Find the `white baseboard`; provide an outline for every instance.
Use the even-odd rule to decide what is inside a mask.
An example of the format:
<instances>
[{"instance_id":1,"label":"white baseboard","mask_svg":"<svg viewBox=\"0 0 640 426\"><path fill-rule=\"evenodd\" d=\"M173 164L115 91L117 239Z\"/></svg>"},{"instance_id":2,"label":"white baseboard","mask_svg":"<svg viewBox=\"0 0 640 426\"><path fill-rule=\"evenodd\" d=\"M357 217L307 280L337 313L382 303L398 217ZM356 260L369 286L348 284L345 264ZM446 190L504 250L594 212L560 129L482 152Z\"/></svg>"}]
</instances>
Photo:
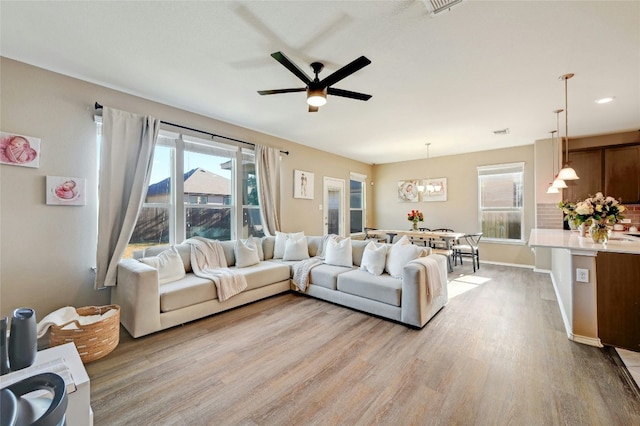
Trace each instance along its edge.
<instances>
[{"instance_id":1,"label":"white baseboard","mask_svg":"<svg viewBox=\"0 0 640 426\"><path fill-rule=\"evenodd\" d=\"M600 339L598 338L589 337L572 334L574 335L570 336L570 340L574 341L578 343L584 344L596 347L602 348L603 346Z\"/></svg>"},{"instance_id":2,"label":"white baseboard","mask_svg":"<svg viewBox=\"0 0 640 426\"><path fill-rule=\"evenodd\" d=\"M534 265L530 265L518 264L504 262L488 261L480 261L481 264L489 264L501 266L506 266L522 268L529 269L534 269Z\"/></svg>"},{"instance_id":3,"label":"white baseboard","mask_svg":"<svg viewBox=\"0 0 640 426\"><path fill-rule=\"evenodd\" d=\"M561 297L560 297L558 288L553 275L551 271L547 271L551 279L554 290L556 297L557 303L559 307L567 336L570 340L574 340L573 336L572 327L566 312L562 303L560 303Z\"/></svg>"}]
</instances>

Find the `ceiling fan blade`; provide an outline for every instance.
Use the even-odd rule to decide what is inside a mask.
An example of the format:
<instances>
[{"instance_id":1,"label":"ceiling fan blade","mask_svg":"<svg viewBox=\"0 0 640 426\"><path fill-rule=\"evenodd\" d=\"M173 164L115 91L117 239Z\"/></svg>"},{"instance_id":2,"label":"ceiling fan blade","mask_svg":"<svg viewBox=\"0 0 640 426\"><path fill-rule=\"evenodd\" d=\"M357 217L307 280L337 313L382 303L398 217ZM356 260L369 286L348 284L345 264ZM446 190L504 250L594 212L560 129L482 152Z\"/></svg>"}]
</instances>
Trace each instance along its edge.
<instances>
[{"instance_id":1,"label":"ceiling fan blade","mask_svg":"<svg viewBox=\"0 0 640 426\"><path fill-rule=\"evenodd\" d=\"M318 112L319 108L320 107L314 106L309 105L308 110L308 112Z\"/></svg>"},{"instance_id":2,"label":"ceiling fan blade","mask_svg":"<svg viewBox=\"0 0 640 426\"><path fill-rule=\"evenodd\" d=\"M325 78L320 82L322 86L327 87L331 86L341 80L370 64L372 62L364 56L362 56L341 68Z\"/></svg>"},{"instance_id":3,"label":"ceiling fan blade","mask_svg":"<svg viewBox=\"0 0 640 426\"><path fill-rule=\"evenodd\" d=\"M308 84L312 81L308 75L303 71L294 63L286 56L281 52L275 52L270 55L284 66L305 83Z\"/></svg>"},{"instance_id":4,"label":"ceiling fan blade","mask_svg":"<svg viewBox=\"0 0 640 426\"><path fill-rule=\"evenodd\" d=\"M263 95L282 94L283 93L302 92L308 90L305 88L292 88L288 89L284 89L268 90L263 90L257 92L261 95Z\"/></svg>"},{"instance_id":5,"label":"ceiling fan blade","mask_svg":"<svg viewBox=\"0 0 640 426\"><path fill-rule=\"evenodd\" d=\"M327 90L327 94L344 97L354 99L365 101L369 100L373 96L367 94L356 92L338 89L329 87Z\"/></svg>"}]
</instances>

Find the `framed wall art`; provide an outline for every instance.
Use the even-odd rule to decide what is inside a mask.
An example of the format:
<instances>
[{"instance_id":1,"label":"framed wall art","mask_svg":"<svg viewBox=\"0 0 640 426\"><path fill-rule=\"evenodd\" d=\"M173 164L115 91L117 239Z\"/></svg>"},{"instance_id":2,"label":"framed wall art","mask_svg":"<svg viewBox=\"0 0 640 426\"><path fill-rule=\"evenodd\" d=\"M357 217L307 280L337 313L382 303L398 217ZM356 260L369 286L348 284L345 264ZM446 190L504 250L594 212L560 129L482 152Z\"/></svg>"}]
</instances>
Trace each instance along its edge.
<instances>
[{"instance_id":1,"label":"framed wall art","mask_svg":"<svg viewBox=\"0 0 640 426\"><path fill-rule=\"evenodd\" d=\"M81 206L86 205L86 178L47 176L46 179L46 205L58 205Z\"/></svg>"},{"instance_id":2,"label":"framed wall art","mask_svg":"<svg viewBox=\"0 0 640 426\"><path fill-rule=\"evenodd\" d=\"M40 139L38 138L12 133L0 132L0 164L37 168L39 167L40 151Z\"/></svg>"},{"instance_id":3,"label":"framed wall art","mask_svg":"<svg viewBox=\"0 0 640 426\"><path fill-rule=\"evenodd\" d=\"M430 179L425 179L423 182L424 187L423 196L423 201L428 202L447 201L447 178L432 178Z\"/></svg>"},{"instance_id":4,"label":"framed wall art","mask_svg":"<svg viewBox=\"0 0 640 426\"><path fill-rule=\"evenodd\" d=\"M309 199L314 199L314 174L310 172L298 170L294 170L294 190L293 194L294 198Z\"/></svg>"},{"instance_id":5,"label":"framed wall art","mask_svg":"<svg viewBox=\"0 0 640 426\"><path fill-rule=\"evenodd\" d=\"M419 202L419 191L418 187L419 183L419 180L402 180L398 181L397 188L397 197L399 202Z\"/></svg>"}]
</instances>

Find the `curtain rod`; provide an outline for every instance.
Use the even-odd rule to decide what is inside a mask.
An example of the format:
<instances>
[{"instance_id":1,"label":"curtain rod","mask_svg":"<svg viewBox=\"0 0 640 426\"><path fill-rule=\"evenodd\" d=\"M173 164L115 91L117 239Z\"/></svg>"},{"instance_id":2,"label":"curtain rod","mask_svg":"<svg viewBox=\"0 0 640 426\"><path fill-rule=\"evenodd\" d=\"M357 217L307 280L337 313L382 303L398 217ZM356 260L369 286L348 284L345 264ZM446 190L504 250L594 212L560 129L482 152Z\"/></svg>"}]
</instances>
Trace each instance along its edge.
<instances>
[{"instance_id":1,"label":"curtain rod","mask_svg":"<svg viewBox=\"0 0 640 426\"><path fill-rule=\"evenodd\" d=\"M216 134L209 132L181 125L161 120L161 123L182 129L193 131L199 133L208 135L212 137L216 137L244 144L250 145L255 147L255 143L248 142L241 140L221 135ZM101 109L104 107L96 101L95 104L95 109ZM280 152L286 155L289 155L289 151L280 150Z\"/></svg>"}]
</instances>

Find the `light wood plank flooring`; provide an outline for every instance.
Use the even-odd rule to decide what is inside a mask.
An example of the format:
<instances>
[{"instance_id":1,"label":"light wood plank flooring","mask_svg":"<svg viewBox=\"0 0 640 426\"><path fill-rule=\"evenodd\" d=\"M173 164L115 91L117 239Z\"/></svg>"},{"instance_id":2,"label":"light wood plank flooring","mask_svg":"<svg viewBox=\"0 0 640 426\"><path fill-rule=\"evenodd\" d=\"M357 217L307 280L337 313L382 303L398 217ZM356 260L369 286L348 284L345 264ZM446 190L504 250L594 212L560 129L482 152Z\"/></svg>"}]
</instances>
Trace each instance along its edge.
<instances>
[{"instance_id":1,"label":"light wood plank flooring","mask_svg":"<svg viewBox=\"0 0 640 426\"><path fill-rule=\"evenodd\" d=\"M483 264L476 275L492 279L455 298L420 331L352 310L295 294L285 294L136 340L122 330L120 345L107 357L86 365L91 379L91 400L96 425L417 425L640 425L640 401L606 351L567 340L550 278L531 270Z\"/></svg>"}]
</instances>

